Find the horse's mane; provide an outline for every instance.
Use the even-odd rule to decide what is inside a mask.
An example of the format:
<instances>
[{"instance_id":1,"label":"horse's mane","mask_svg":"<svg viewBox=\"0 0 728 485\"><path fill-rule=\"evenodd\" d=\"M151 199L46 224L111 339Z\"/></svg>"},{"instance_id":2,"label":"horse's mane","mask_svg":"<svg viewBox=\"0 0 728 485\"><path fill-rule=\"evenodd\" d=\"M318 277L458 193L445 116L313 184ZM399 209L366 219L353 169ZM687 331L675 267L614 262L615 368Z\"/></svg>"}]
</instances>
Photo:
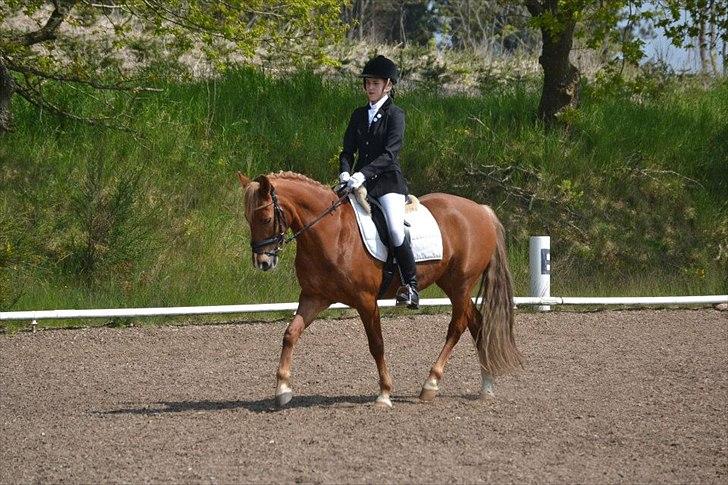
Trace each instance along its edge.
<instances>
[{"instance_id":1,"label":"horse's mane","mask_svg":"<svg viewBox=\"0 0 728 485\"><path fill-rule=\"evenodd\" d=\"M333 192L331 188L302 174L290 171L279 171L281 172L270 173L265 176L272 182L279 179L295 181L309 185L316 188L322 189L329 192ZM252 181L246 189L244 196L246 215L250 221L252 213L259 205L257 192L259 187L259 182Z\"/></svg>"},{"instance_id":2,"label":"horse's mane","mask_svg":"<svg viewBox=\"0 0 728 485\"><path fill-rule=\"evenodd\" d=\"M302 182L331 192L331 188L325 185L302 174L290 171L280 171L282 172L270 173L266 176L272 181L276 179L280 179L291 180Z\"/></svg>"}]
</instances>

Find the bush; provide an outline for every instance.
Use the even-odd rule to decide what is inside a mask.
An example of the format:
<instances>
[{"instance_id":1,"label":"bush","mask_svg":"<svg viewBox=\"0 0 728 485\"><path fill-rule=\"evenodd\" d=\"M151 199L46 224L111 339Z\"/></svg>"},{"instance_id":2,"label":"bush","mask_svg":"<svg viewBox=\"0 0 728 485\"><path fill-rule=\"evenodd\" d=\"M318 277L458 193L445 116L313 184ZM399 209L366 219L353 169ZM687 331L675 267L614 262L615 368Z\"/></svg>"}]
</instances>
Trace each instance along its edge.
<instances>
[{"instance_id":1,"label":"bush","mask_svg":"<svg viewBox=\"0 0 728 485\"><path fill-rule=\"evenodd\" d=\"M71 195L69 211L63 221L63 230L71 235L61 246L63 256L62 265L66 271L89 285L104 273L114 273L117 277L133 274L135 265L143 261L151 246L152 230L149 219L150 209L144 204L141 168L116 174L108 167L109 163L99 158L93 158L85 164L82 182Z\"/></svg>"}]
</instances>

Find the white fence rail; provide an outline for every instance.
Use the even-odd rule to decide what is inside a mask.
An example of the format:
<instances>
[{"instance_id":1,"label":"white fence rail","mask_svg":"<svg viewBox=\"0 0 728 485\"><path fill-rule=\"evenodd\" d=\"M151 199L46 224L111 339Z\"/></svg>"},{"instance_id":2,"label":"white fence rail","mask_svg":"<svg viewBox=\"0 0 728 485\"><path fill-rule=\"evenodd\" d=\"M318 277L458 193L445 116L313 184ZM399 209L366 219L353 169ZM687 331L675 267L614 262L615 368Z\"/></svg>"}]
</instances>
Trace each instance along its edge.
<instances>
[{"instance_id":1,"label":"white fence rail","mask_svg":"<svg viewBox=\"0 0 728 485\"><path fill-rule=\"evenodd\" d=\"M285 303L181 307L137 308L56 310L0 312L0 321L9 320L23 320L95 318L139 317L250 313L288 311L295 311L299 305L295 302ZM728 295L711 295L703 296L626 297L514 297L514 305L535 305L540 306L569 305L706 305L728 303ZM451 301L447 298L421 299L420 306L449 306ZM379 300L380 307L394 307L394 300ZM342 304L334 304L329 309L345 309L350 307Z\"/></svg>"},{"instance_id":2,"label":"white fence rail","mask_svg":"<svg viewBox=\"0 0 728 485\"><path fill-rule=\"evenodd\" d=\"M610 305L695 305L728 304L728 295L640 297L550 297L550 275L551 271L550 240L549 236L533 236L530 241L529 260L531 284L531 297L514 297L514 305L536 305L539 311L548 311L552 305L589 305L593 306ZM55 319L141 317L215 314L232 314L289 311L296 311L298 303L285 303L207 306L145 308L84 309L0 312L0 320L31 320L34 326L41 319ZM420 306L449 306L451 301L447 298L420 299ZM394 300L379 300L379 307L395 307ZM344 309L349 308L342 304L333 304L330 309Z\"/></svg>"}]
</instances>

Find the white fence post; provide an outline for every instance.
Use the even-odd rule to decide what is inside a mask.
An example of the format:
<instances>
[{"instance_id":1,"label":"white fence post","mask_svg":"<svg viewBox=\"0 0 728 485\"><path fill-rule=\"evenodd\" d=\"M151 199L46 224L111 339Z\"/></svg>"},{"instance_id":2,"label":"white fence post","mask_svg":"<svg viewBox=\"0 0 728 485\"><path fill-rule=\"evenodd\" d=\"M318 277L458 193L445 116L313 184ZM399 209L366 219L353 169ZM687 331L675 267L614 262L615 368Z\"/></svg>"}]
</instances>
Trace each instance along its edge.
<instances>
[{"instance_id":1,"label":"white fence post","mask_svg":"<svg viewBox=\"0 0 728 485\"><path fill-rule=\"evenodd\" d=\"M550 297L550 265L551 261L550 254L550 236L531 236L529 242L529 261L530 283L530 296L535 297ZM538 311L550 311L551 307L548 305L538 305Z\"/></svg>"}]
</instances>

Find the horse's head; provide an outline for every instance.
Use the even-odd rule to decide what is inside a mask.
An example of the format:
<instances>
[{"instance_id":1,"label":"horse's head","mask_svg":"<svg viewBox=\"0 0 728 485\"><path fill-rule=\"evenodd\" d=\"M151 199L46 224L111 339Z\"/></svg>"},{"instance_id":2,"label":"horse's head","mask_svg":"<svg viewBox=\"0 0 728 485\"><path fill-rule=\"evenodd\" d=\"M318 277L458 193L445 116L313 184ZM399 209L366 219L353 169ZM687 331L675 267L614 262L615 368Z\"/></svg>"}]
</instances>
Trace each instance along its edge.
<instances>
[{"instance_id":1,"label":"horse's head","mask_svg":"<svg viewBox=\"0 0 728 485\"><path fill-rule=\"evenodd\" d=\"M278 260L278 254L282 247L287 224L284 214L276 196L274 188L266 176L259 176L253 181L238 171L238 177L242 186L245 190L245 216L250 227L251 237L252 259L253 264L256 268L267 271L276 267Z\"/></svg>"}]
</instances>

